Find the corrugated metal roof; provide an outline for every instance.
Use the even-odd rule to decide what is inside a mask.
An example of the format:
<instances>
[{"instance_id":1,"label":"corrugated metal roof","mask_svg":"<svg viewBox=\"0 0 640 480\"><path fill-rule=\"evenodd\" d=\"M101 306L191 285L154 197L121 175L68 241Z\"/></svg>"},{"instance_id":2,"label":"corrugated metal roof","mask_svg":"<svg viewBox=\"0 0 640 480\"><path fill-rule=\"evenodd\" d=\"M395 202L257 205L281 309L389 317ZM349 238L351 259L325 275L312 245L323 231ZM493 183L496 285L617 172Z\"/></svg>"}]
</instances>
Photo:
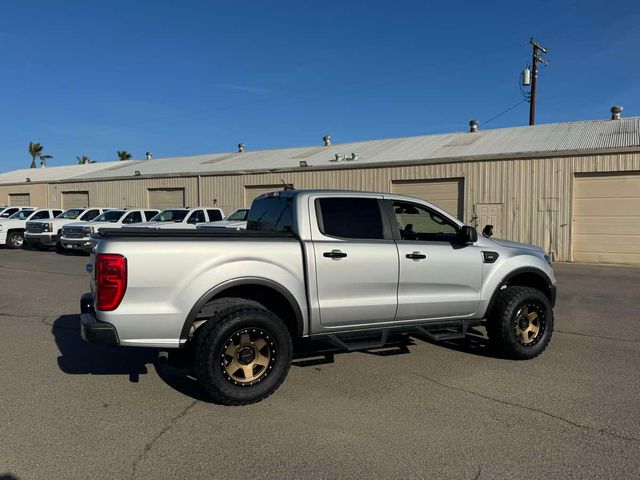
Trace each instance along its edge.
<instances>
[{"instance_id":1,"label":"corrugated metal roof","mask_svg":"<svg viewBox=\"0 0 640 480\"><path fill-rule=\"evenodd\" d=\"M48 180L74 179L79 180L134 176L137 169L142 175L209 174L243 171L259 171L298 168L300 159L304 159L310 167L368 166L378 164L413 162L433 163L445 160L454 161L481 157L498 158L569 152L592 151L607 149L640 147L640 118L626 118L617 121L607 120L573 122L483 130L474 133L464 132L338 144L325 147L319 146L212 154L137 161L131 161L128 165L118 162L68 167L54 167L41 170L27 169L0 175L0 183L6 183L5 176L22 180L28 175L37 182L36 171L49 175ZM350 157L353 153L358 153L358 160L335 162L335 155ZM119 164L117 169L106 168L114 163ZM61 174L54 174L58 169Z\"/></svg>"},{"instance_id":2,"label":"corrugated metal roof","mask_svg":"<svg viewBox=\"0 0 640 480\"><path fill-rule=\"evenodd\" d=\"M81 176L94 174L100 170L112 170L117 168L121 168L141 162L142 161L129 160L131 161L124 161L104 162L80 165L78 164L53 167L39 168L28 168L16 170L0 174L0 184L25 183L27 178L32 182L43 182L50 181L65 180Z\"/></svg>"}]
</instances>

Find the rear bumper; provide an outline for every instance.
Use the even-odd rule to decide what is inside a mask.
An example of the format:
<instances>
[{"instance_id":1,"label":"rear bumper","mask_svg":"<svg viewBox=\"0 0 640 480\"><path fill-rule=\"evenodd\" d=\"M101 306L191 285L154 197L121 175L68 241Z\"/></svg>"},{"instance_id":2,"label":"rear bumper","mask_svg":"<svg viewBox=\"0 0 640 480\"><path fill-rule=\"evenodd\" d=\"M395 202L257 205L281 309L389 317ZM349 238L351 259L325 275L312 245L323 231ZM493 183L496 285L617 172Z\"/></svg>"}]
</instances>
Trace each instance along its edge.
<instances>
[{"instance_id":1,"label":"rear bumper","mask_svg":"<svg viewBox=\"0 0 640 480\"><path fill-rule=\"evenodd\" d=\"M90 343L113 346L120 344L116 328L111 324L97 320L93 303L93 296L89 293L83 294L80 301L81 311L81 338Z\"/></svg>"}]
</instances>

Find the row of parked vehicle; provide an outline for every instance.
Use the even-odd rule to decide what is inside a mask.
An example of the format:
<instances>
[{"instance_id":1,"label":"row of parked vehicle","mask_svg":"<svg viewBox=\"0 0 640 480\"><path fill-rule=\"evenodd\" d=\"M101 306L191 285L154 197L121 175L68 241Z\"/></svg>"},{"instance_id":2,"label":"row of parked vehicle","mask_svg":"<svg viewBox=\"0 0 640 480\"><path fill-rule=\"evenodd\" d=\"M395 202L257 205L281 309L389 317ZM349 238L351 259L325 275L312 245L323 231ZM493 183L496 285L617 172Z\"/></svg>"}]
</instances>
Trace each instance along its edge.
<instances>
[{"instance_id":1,"label":"row of parked vehicle","mask_svg":"<svg viewBox=\"0 0 640 480\"><path fill-rule=\"evenodd\" d=\"M238 209L226 218L222 209L197 207L193 208L173 208L160 211L156 209L82 208L71 208L65 211L58 209L41 209L29 206L0 207L0 245L11 249L26 248L35 248L41 250L46 250L54 247L60 252L67 250L78 251L89 251L92 244L91 235L100 231L100 229L129 227L163 229L173 228L184 229L218 229L222 228L245 229L248 209Z\"/></svg>"}]
</instances>

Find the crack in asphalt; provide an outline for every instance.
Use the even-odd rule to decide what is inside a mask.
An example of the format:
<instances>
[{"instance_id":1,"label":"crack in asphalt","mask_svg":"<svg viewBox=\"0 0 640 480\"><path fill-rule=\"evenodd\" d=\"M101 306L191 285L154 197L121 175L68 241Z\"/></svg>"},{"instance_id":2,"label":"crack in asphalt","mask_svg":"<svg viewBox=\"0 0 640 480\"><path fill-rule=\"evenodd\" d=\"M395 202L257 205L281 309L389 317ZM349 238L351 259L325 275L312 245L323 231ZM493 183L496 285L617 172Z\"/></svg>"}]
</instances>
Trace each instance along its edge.
<instances>
[{"instance_id":1,"label":"crack in asphalt","mask_svg":"<svg viewBox=\"0 0 640 480\"><path fill-rule=\"evenodd\" d=\"M480 466L473 480L479 480L481 475L482 469L482 467Z\"/></svg>"},{"instance_id":2,"label":"crack in asphalt","mask_svg":"<svg viewBox=\"0 0 640 480\"><path fill-rule=\"evenodd\" d=\"M184 408L181 412L170 420L169 423L154 436L151 441L145 444L145 448L132 464L132 470L131 479L135 478L139 464L152 449L157 441L165 434L174 427L177 421L186 416L189 411L200 401L194 399L189 405Z\"/></svg>"},{"instance_id":3,"label":"crack in asphalt","mask_svg":"<svg viewBox=\"0 0 640 480\"><path fill-rule=\"evenodd\" d=\"M629 441L635 443L640 443L640 438L616 433L604 429L578 423L563 417L549 413L543 410L528 406L499 399L471 390L456 386L446 384L426 376L414 373L410 374L421 378L446 389L459 391L491 401L500 404L523 409L533 412L541 414L552 419L560 421L570 426L581 429L595 432L619 439Z\"/></svg>"},{"instance_id":4,"label":"crack in asphalt","mask_svg":"<svg viewBox=\"0 0 640 480\"><path fill-rule=\"evenodd\" d=\"M599 339L610 340L620 341L632 343L640 343L640 340L629 339L625 338L617 337L612 337L596 335L576 332L571 332L554 329L554 333L557 333L569 335L573 335L586 337Z\"/></svg>"},{"instance_id":5,"label":"crack in asphalt","mask_svg":"<svg viewBox=\"0 0 640 480\"><path fill-rule=\"evenodd\" d=\"M47 320L51 317L46 316L42 318L41 317L40 322L43 324L52 328L52 329L59 330L64 330L77 332L81 329L79 327L71 326L66 326L56 325Z\"/></svg>"},{"instance_id":6,"label":"crack in asphalt","mask_svg":"<svg viewBox=\"0 0 640 480\"><path fill-rule=\"evenodd\" d=\"M27 269L15 267L1 266L0 265L0 269L17 271L21 272L40 273L68 276L77 277L87 278L87 274L78 274L74 273L58 272L42 270Z\"/></svg>"}]
</instances>

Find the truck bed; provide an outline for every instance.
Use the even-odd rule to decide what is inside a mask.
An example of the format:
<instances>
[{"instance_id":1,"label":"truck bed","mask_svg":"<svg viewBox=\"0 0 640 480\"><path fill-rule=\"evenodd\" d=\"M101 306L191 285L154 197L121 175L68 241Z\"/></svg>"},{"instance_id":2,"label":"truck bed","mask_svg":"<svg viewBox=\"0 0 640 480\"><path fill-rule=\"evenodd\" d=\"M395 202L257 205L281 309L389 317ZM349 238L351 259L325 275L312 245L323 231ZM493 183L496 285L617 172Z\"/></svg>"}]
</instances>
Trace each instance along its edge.
<instances>
[{"instance_id":1,"label":"truck bed","mask_svg":"<svg viewBox=\"0 0 640 480\"><path fill-rule=\"evenodd\" d=\"M207 229L195 230L180 229L178 228L173 229L137 228L124 227L119 229L115 228L108 228L100 229L100 233L94 233L91 237L97 240L105 238L133 238L137 237L144 238L156 237L165 238L178 238L182 237L191 238L222 238L226 239L233 238L245 239L250 238L296 238L295 234L291 232L272 232L249 230L221 229L218 231L212 231Z\"/></svg>"}]
</instances>

